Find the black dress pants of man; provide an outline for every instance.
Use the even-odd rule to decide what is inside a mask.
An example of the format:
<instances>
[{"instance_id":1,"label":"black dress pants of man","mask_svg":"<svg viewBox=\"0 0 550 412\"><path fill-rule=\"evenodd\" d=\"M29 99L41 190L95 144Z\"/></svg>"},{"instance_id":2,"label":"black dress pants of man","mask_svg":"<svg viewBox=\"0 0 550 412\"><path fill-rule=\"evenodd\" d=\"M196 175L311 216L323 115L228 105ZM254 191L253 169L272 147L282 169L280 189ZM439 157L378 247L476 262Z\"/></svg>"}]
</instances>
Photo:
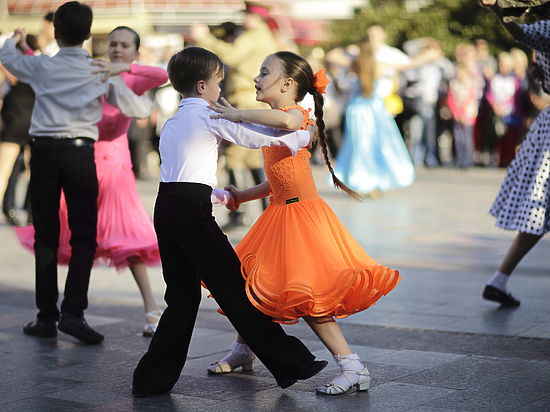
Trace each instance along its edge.
<instances>
[{"instance_id":1,"label":"black dress pants of man","mask_svg":"<svg viewBox=\"0 0 550 412\"><path fill-rule=\"evenodd\" d=\"M247 298L239 260L228 240L218 226L212 214L211 187L196 183L161 183L155 207L154 220L162 263L163 275L167 286L165 296L167 307L162 316L147 352L139 363L134 373L134 393L144 390L151 392L165 392L171 389L177 381L184 366L201 297L201 279L235 328L262 362L274 376L280 386L303 375L314 364L314 357L301 341L285 333L279 324L273 323L270 318L254 308Z\"/></svg>"},{"instance_id":2,"label":"black dress pants of man","mask_svg":"<svg viewBox=\"0 0 550 412\"><path fill-rule=\"evenodd\" d=\"M35 234L36 286L36 304L39 311L37 317L46 322L56 321L60 318L57 306L58 295L57 276L57 257L60 229L59 210L61 191L64 192L68 213L68 222L71 233L71 243L72 252L65 287L61 311L79 317L87 307L87 295L90 275L96 249L98 184L94 159L93 141L89 139L57 139L37 137L32 145L30 191Z\"/></svg>"}]
</instances>

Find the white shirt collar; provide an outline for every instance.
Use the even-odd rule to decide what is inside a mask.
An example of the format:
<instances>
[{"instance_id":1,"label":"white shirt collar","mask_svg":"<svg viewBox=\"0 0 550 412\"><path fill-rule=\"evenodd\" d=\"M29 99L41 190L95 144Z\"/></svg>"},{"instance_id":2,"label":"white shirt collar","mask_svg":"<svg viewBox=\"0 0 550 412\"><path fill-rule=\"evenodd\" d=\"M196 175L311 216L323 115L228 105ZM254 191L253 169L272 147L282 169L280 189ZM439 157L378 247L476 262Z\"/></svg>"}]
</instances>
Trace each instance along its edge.
<instances>
[{"instance_id":1,"label":"white shirt collar","mask_svg":"<svg viewBox=\"0 0 550 412\"><path fill-rule=\"evenodd\" d=\"M184 98L180 100L179 107L181 107L191 105L199 105L208 106L209 104L207 101L201 98L197 97L187 97L189 98Z\"/></svg>"}]
</instances>

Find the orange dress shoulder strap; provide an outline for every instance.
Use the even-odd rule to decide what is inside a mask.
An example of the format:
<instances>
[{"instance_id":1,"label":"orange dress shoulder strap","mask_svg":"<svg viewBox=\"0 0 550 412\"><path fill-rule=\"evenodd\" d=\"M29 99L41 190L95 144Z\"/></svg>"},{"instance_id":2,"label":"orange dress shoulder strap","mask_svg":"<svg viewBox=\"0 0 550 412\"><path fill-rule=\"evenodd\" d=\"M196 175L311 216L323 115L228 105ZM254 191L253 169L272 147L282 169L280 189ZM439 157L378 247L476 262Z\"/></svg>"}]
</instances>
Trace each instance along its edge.
<instances>
[{"instance_id":1,"label":"orange dress shoulder strap","mask_svg":"<svg viewBox=\"0 0 550 412\"><path fill-rule=\"evenodd\" d=\"M304 119L302 123L301 128L303 131L309 125L313 125L316 123L312 120L311 120L309 116L311 109L307 109L307 110L301 106L297 105L293 105L291 106L286 106L279 109L282 111L287 112L288 110L295 109L299 109L302 113L304 117Z\"/></svg>"}]
</instances>

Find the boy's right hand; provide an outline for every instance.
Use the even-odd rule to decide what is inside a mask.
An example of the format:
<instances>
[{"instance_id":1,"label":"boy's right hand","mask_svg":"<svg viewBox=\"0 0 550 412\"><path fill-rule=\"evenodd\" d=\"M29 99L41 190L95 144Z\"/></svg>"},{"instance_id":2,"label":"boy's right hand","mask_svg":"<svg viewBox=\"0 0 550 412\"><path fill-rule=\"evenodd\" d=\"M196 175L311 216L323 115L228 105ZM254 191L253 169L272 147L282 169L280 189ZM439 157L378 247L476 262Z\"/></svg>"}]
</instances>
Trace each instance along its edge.
<instances>
[{"instance_id":1,"label":"boy's right hand","mask_svg":"<svg viewBox=\"0 0 550 412\"><path fill-rule=\"evenodd\" d=\"M102 81L107 81L109 77L121 74L121 73L130 71L130 63L120 63L106 62L102 60L95 60L90 63L90 65L98 67L99 68L91 73L94 74L102 74Z\"/></svg>"},{"instance_id":2,"label":"boy's right hand","mask_svg":"<svg viewBox=\"0 0 550 412\"><path fill-rule=\"evenodd\" d=\"M309 144L307 147L308 149L312 147L313 142L318 138L318 129L316 124L314 125L309 124L306 129L309 133L310 135L310 139Z\"/></svg>"}]
</instances>

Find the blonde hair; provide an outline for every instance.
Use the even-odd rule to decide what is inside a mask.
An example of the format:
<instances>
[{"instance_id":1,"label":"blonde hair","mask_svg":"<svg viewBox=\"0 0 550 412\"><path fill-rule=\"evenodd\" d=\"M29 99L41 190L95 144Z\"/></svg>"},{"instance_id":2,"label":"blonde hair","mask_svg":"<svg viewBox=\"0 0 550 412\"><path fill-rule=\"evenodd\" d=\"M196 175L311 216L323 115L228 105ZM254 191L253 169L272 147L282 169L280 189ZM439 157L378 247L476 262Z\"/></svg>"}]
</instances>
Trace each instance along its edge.
<instances>
[{"instance_id":1,"label":"blonde hair","mask_svg":"<svg viewBox=\"0 0 550 412\"><path fill-rule=\"evenodd\" d=\"M528 57L524 51L518 48L512 48L510 51L510 55L513 61L514 69L517 72L524 72L527 70L529 63Z\"/></svg>"},{"instance_id":2,"label":"blonde hair","mask_svg":"<svg viewBox=\"0 0 550 412\"><path fill-rule=\"evenodd\" d=\"M361 87L361 94L365 97L371 96L374 87L374 83L378 73L377 65L375 57L375 50L368 36L364 36L359 42L359 54L355 62L355 68Z\"/></svg>"}]
</instances>

